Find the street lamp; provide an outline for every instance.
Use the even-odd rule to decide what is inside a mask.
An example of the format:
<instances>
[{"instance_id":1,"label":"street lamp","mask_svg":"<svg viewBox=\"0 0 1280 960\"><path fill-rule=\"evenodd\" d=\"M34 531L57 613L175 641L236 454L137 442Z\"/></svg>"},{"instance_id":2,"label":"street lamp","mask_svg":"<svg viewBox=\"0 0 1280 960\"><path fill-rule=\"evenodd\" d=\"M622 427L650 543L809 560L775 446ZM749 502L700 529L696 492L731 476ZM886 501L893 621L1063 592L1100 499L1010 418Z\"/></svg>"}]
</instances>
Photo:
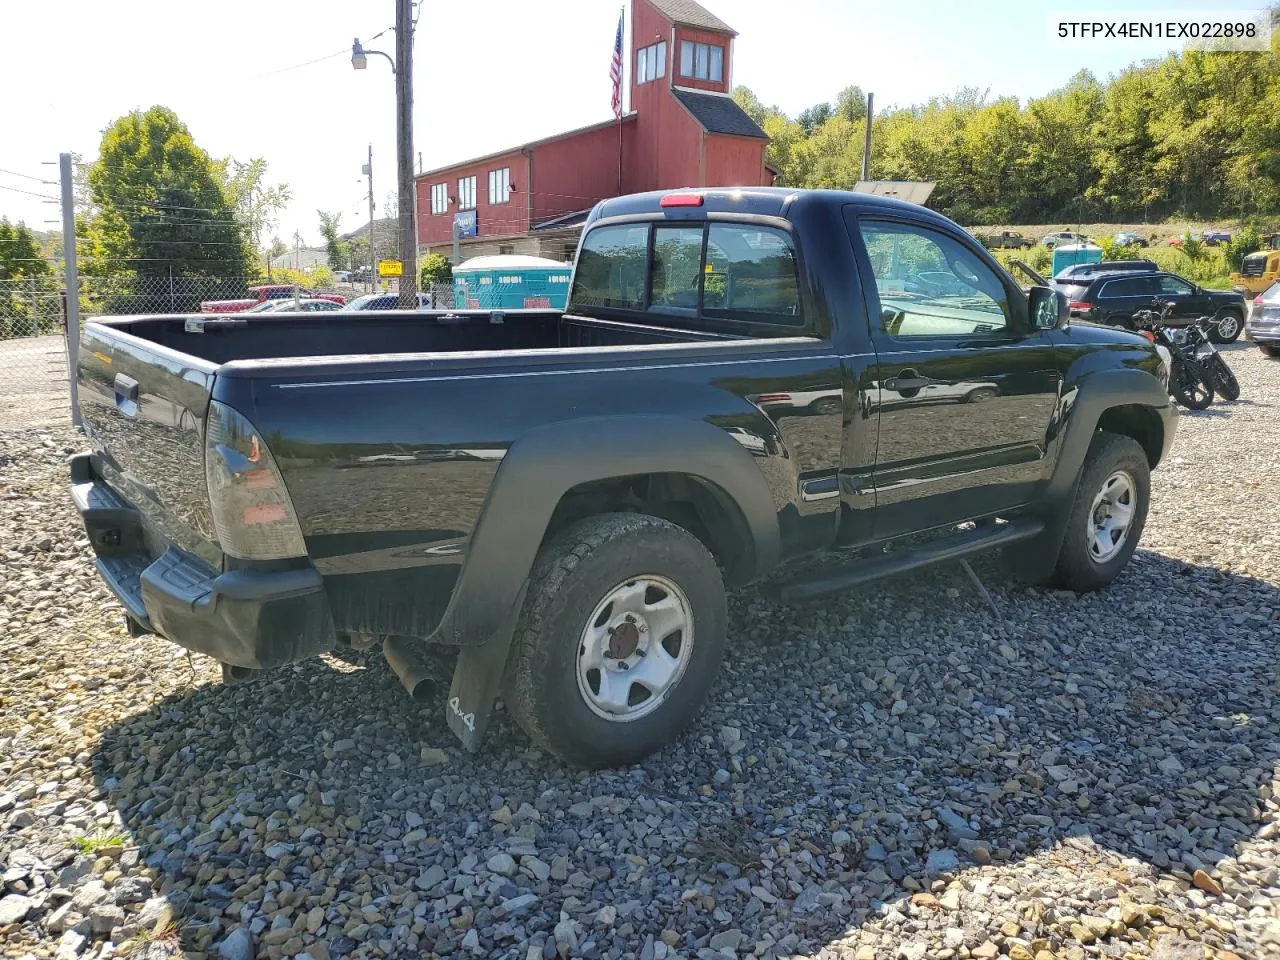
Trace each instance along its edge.
<instances>
[{"instance_id":1,"label":"street lamp","mask_svg":"<svg viewBox=\"0 0 1280 960\"><path fill-rule=\"evenodd\" d=\"M358 38L353 40L351 62L354 70L367 70L369 54L381 56L390 64L396 83L397 124L398 218L402 272L398 285L400 309L417 309L417 248L413 175L412 108L412 49L413 33L412 12L413 0L396 0L396 54L394 58L385 52L365 49ZM370 234L372 254L372 212Z\"/></svg>"},{"instance_id":2,"label":"street lamp","mask_svg":"<svg viewBox=\"0 0 1280 960\"><path fill-rule=\"evenodd\" d=\"M376 50L365 50L357 37L353 42L351 62L354 70L367 70L367 54L375 54L384 57L389 63L394 75L396 72L395 61L389 54Z\"/></svg>"}]
</instances>

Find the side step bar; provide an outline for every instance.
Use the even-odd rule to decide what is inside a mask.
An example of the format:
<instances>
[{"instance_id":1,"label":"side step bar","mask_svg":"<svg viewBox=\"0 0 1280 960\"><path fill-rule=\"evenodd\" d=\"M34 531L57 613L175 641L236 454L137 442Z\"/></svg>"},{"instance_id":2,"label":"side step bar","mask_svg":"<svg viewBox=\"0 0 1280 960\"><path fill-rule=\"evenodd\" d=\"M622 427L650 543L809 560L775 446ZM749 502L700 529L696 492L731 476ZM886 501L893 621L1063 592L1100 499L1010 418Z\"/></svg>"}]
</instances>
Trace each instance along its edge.
<instances>
[{"instance_id":1,"label":"side step bar","mask_svg":"<svg viewBox=\"0 0 1280 960\"><path fill-rule=\"evenodd\" d=\"M1037 536L1044 530L1044 522L1037 520L1027 519L1006 523L988 523L939 538L920 545L865 559L833 571L782 582L769 591L784 602L801 601L840 591L886 577L944 562L964 559L970 556Z\"/></svg>"}]
</instances>

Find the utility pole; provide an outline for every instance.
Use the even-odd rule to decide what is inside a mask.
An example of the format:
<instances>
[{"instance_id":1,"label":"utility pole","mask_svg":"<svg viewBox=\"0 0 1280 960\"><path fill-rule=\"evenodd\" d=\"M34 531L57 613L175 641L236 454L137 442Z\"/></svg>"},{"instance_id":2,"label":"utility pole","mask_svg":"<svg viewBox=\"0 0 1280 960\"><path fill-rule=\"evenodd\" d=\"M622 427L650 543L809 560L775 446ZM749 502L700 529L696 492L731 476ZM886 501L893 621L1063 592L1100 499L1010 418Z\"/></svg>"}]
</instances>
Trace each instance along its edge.
<instances>
[{"instance_id":1,"label":"utility pole","mask_svg":"<svg viewBox=\"0 0 1280 960\"><path fill-rule=\"evenodd\" d=\"M368 150L368 160L362 171L368 178L369 238L369 265L370 269L369 282L369 293L375 290L376 260L374 237L374 211L375 211L372 174L372 148L370 143Z\"/></svg>"},{"instance_id":2,"label":"utility pole","mask_svg":"<svg viewBox=\"0 0 1280 960\"><path fill-rule=\"evenodd\" d=\"M79 427L82 423L78 399L78 351L80 339L79 291L74 206L74 191L72 171L72 157L70 153L60 153L59 158L62 215L63 249L66 292L66 328L68 375L72 420L74 426Z\"/></svg>"},{"instance_id":3,"label":"utility pole","mask_svg":"<svg viewBox=\"0 0 1280 960\"><path fill-rule=\"evenodd\" d=\"M870 169L871 139L873 112L873 93L868 93L865 123L864 153L862 165L861 177L862 181L870 181Z\"/></svg>"},{"instance_id":4,"label":"utility pole","mask_svg":"<svg viewBox=\"0 0 1280 960\"><path fill-rule=\"evenodd\" d=\"M399 305L401 309L417 309L417 273L416 226L414 222L414 196L412 114L412 100L413 0L396 0L396 42L395 75L397 98L397 148L400 257L403 267L399 283Z\"/></svg>"}]
</instances>

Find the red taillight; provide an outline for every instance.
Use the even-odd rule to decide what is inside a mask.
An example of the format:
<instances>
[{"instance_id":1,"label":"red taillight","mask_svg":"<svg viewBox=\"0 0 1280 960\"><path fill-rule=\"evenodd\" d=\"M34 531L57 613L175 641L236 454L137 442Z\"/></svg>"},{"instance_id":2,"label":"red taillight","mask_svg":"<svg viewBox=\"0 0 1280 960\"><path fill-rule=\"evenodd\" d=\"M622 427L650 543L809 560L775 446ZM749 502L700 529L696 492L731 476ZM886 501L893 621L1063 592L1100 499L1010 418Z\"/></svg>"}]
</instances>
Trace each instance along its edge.
<instances>
[{"instance_id":1,"label":"red taillight","mask_svg":"<svg viewBox=\"0 0 1280 960\"><path fill-rule=\"evenodd\" d=\"M1091 302L1083 301L1069 301L1069 310L1088 311L1093 310L1093 305Z\"/></svg>"},{"instance_id":2,"label":"red taillight","mask_svg":"<svg viewBox=\"0 0 1280 960\"><path fill-rule=\"evenodd\" d=\"M791 400L790 394L784 393L770 393L757 396L757 402L769 403L770 402L783 402Z\"/></svg>"},{"instance_id":3,"label":"red taillight","mask_svg":"<svg viewBox=\"0 0 1280 960\"><path fill-rule=\"evenodd\" d=\"M1154 344L1155 341L1155 336L1153 332L1147 330L1139 331L1140 335L1147 339Z\"/></svg>"},{"instance_id":4,"label":"red taillight","mask_svg":"<svg viewBox=\"0 0 1280 960\"><path fill-rule=\"evenodd\" d=\"M1261 307L1263 304L1263 297L1261 293L1253 298L1253 305L1256 307Z\"/></svg>"},{"instance_id":5,"label":"red taillight","mask_svg":"<svg viewBox=\"0 0 1280 960\"><path fill-rule=\"evenodd\" d=\"M698 207L703 205L704 199L703 195L694 193L672 193L664 196L660 202L660 207L664 208L671 207Z\"/></svg>"}]
</instances>

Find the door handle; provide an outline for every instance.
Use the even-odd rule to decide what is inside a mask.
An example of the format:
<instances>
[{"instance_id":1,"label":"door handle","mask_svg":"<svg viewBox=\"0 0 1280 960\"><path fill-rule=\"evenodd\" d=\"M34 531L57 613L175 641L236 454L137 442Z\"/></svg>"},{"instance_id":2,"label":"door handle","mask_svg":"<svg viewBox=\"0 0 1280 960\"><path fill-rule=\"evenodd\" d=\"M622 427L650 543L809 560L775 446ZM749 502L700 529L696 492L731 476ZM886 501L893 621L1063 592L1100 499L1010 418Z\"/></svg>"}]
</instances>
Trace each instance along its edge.
<instances>
[{"instance_id":1,"label":"door handle","mask_svg":"<svg viewBox=\"0 0 1280 960\"><path fill-rule=\"evenodd\" d=\"M114 382L115 404L127 416L134 416L138 408L138 395L139 385L136 380L121 373L117 373Z\"/></svg>"},{"instance_id":2,"label":"door handle","mask_svg":"<svg viewBox=\"0 0 1280 960\"><path fill-rule=\"evenodd\" d=\"M913 369L907 369L900 372L897 376L884 381L883 388L897 392L901 392L909 390L917 390L929 385L933 381L929 378L920 376L918 372Z\"/></svg>"}]
</instances>

